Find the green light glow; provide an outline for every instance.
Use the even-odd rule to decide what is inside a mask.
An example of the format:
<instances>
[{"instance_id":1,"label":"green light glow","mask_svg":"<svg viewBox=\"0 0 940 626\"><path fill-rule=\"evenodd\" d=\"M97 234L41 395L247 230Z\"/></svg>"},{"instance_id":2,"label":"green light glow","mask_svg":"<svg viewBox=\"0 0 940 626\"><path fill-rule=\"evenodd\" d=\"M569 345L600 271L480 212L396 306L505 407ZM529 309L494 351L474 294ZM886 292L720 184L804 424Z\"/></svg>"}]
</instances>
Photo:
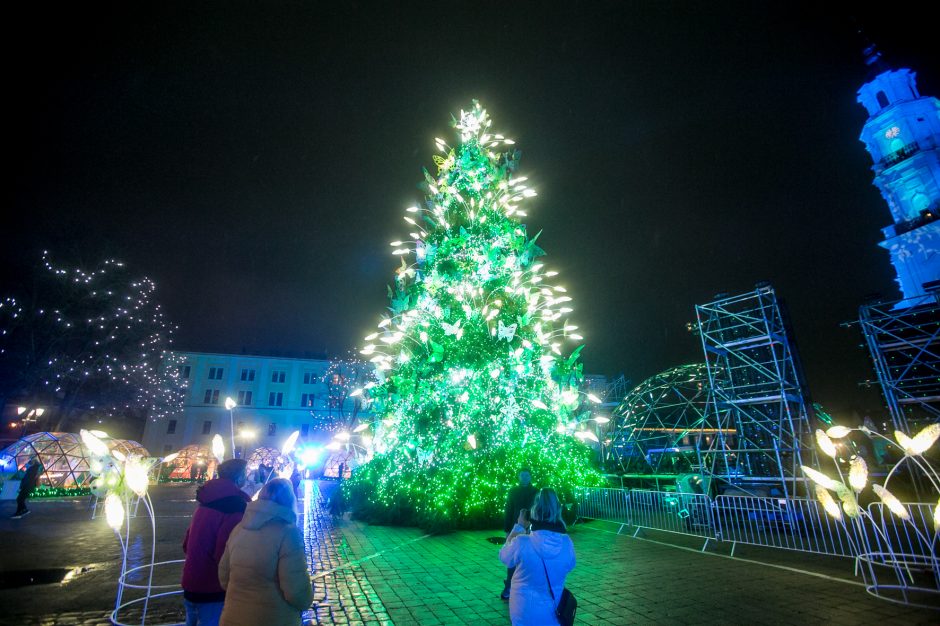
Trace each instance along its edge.
<instances>
[{"instance_id":1,"label":"green light glow","mask_svg":"<svg viewBox=\"0 0 940 626\"><path fill-rule=\"evenodd\" d=\"M517 218L526 215L521 203L535 195L515 173L519 159L512 140L491 131L487 114L476 102L454 122L459 135L458 146L450 147L438 138L437 176L424 171L427 194L423 205L408 208L405 217L411 231L409 238L391 243L402 260L389 294L391 308L360 352L375 365L377 381L360 390L365 401L372 404L374 421L332 445L355 446L370 461L356 470L346 487L356 514L364 519L437 527L487 526L500 518L506 495L521 467L531 467L534 483L569 493L576 486L604 484L582 440L597 438L587 427L579 346L572 351L564 344L582 339L565 317L572 311L565 287L547 284L556 272L547 272L539 259L544 253Z\"/></svg>"}]
</instances>

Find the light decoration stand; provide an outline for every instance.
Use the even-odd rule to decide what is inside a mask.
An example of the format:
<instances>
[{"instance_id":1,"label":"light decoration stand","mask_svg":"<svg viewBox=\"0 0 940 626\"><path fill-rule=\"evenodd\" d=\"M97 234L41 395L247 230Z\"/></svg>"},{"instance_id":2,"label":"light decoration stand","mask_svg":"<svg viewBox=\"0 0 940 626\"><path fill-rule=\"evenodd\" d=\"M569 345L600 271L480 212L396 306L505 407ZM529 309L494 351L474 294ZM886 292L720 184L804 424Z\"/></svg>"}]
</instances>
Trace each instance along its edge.
<instances>
[{"instance_id":1,"label":"light decoration stand","mask_svg":"<svg viewBox=\"0 0 940 626\"><path fill-rule=\"evenodd\" d=\"M171 461L176 455L170 455L163 459L151 457L147 458L132 454L128 456L116 449L110 449L100 436L83 429L80 435L90 455L91 472L94 477L92 488L93 494L104 501L105 517L108 525L114 530L121 547L121 567L114 609L110 616L111 622L117 626L130 626L121 621L121 615L131 609L140 610L140 625L146 624L151 600L183 593L177 584L154 585L154 570L159 566L172 566L180 564L182 560L155 562L156 542L156 526L153 505L148 492L151 469L158 464ZM128 550L131 543L130 512L132 499L136 499L135 510L141 501L144 505L150 522L151 538L150 561L128 569ZM128 600L124 598L128 590L143 591L143 596ZM144 576L146 583L130 582L134 576ZM162 624L158 626L178 626L179 622ZM97 431L99 435L108 436L104 433Z\"/></svg>"},{"instance_id":2,"label":"light decoration stand","mask_svg":"<svg viewBox=\"0 0 940 626\"><path fill-rule=\"evenodd\" d=\"M491 522L501 515L507 489L517 482L518 469L529 466L536 482L564 491L601 482L585 440L599 441L584 402L601 403L601 399L581 391L580 347L569 347L583 338L567 317L572 311L566 287L550 282L557 272L547 270L539 258L545 253L526 232L524 202L537 195L516 172L519 155L512 139L491 130L491 119L477 101L453 122L459 140L454 147L438 137L435 176L425 170L426 201L405 209L408 236L392 242L392 254L401 258L393 286L389 287L390 312L383 316L361 352L374 366L376 380L350 392L352 397L362 395L374 418L359 433L339 432L334 444L351 445L354 433L372 460L359 467L347 483L355 513L368 519L429 526L457 526Z\"/></svg>"},{"instance_id":3,"label":"light decoration stand","mask_svg":"<svg viewBox=\"0 0 940 626\"><path fill-rule=\"evenodd\" d=\"M816 498L829 515L845 527L849 538L853 537L856 555L856 575L861 571L868 593L891 602L940 610L940 560L937 555L940 544L940 475L924 455L940 436L940 424L931 424L912 438L900 431L895 431L895 441L865 427L853 428L834 426L825 431L817 430L816 435L819 450L834 461L838 480L808 466L802 466L803 473L814 483ZM871 438L881 438L901 452L902 456L886 475L883 484L871 483L871 489L876 499L866 509L859 504L859 497L869 484L869 470L863 457L855 456L850 459L846 474L837 462L839 441L854 431L861 432ZM900 475L900 468L905 468L911 477L921 477L931 485L933 503L902 503L889 488L892 479Z\"/></svg>"},{"instance_id":4,"label":"light decoration stand","mask_svg":"<svg viewBox=\"0 0 940 626\"><path fill-rule=\"evenodd\" d=\"M809 411L802 373L782 309L771 286L761 286L751 292L719 299L707 304L696 306L697 326L705 356L711 394L706 415L718 432L706 451L702 451L702 471L714 478L744 489L756 490L779 486L786 497L795 497L797 484L805 484L799 469L804 462L812 462L815 454L812 447Z\"/></svg>"}]
</instances>

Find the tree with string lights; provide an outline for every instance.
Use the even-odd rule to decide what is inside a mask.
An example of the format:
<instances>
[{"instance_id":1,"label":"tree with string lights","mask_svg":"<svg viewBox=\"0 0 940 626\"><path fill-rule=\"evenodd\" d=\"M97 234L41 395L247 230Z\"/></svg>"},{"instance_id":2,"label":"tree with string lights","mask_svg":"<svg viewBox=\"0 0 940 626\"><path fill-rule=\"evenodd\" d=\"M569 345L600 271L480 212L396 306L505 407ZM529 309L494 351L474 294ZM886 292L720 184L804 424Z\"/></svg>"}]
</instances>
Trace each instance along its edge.
<instances>
[{"instance_id":1,"label":"tree with string lights","mask_svg":"<svg viewBox=\"0 0 940 626\"><path fill-rule=\"evenodd\" d=\"M182 384L169 352L174 329L167 321L155 296L156 286L149 278L136 276L121 262L111 259L102 262L92 269L64 268L54 264L48 252L44 252L30 289L18 296L7 296L0 304L0 370L3 374L4 398L18 398L28 403L45 406L46 424L58 431L78 416L134 418L147 413L154 419L177 413L182 407Z\"/></svg>"},{"instance_id":2,"label":"tree with string lights","mask_svg":"<svg viewBox=\"0 0 940 626\"><path fill-rule=\"evenodd\" d=\"M506 494L522 467L530 468L536 483L570 493L575 486L601 483L584 439L595 440L586 403L600 400L582 393L581 347L566 348L566 342L582 340L568 319L571 299L563 286L548 284L557 272L547 271L540 259L544 254L519 220L526 215L521 203L536 195L516 173L519 155L512 140L491 131L488 114L477 102L453 121L460 139L453 148L437 138L436 176L425 170L426 198L421 205L408 208L404 219L411 228L409 239L391 243L401 262L389 293L391 305L361 351L374 365L378 380L352 392L370 401L374 421L360 423L352 433L338 433L341 440L361 437L373 458L355 472L347 487L356 515L369 520L413 524L434 528L488 526L501 519Z\"/></svg>"},{"instance_id":3,"label":"tree with string lights","mask_svg":"<svg viewBox=\"0 0 940 626\"><path fill-rule=\"evenodd\" d=\"M349 428L357 418L362 407L362 399L351 394L374 379L371 365L366 363L352 355L330 359L330 364L324 373L322 380L327 389L327 393L324 402L327 414L336 429Z\"/></svg>"}]
</instances>

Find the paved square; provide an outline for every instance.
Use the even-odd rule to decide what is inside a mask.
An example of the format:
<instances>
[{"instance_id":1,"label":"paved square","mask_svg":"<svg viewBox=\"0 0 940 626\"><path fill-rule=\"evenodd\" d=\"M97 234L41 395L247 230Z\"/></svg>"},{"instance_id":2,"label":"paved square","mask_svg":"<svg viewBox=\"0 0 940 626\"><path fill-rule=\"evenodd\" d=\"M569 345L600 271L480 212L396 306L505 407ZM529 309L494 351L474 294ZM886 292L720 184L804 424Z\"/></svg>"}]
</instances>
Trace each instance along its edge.
<instances>
[{"instance_id":1,"label":"paved square","mask_svg":"<svg viewBox=\"0 0 940 626\"><path fill-rule=\"evenodd\" d=\"M937 624L940 613L895 605L869 596L853 576L851 560L808 556L784 551L738 548L735 559L712 549L702 554L697 543L684 544L682 537L648 535L641 539L616 534L616 526L593 522L571 528L579 563L567 581L579 601L578 624ZM316 597L307 618L315 624L474 624L508 624L507 604L498 597L505 571L497 559L498 545L488 540L502 534L495 531L464 531L440 536L428 535L417 529L371 526L347 519L333 520L322 506L334 485L326 482L321 493L312 483L300 522L306 537ZM5 501L0 508L0 570L7 579L25 570L90 568L76 571L68 582L0 589L0 624L62 626L107 624L115 597L120 551L117 541L102 519L91 520L87 499L62 499L31 502L32 514L21 520L8 520L14 505ZM195 504L191 485L165 485L151 490L158 517L157 560L181 559L180 542ZM130 557L135 565L150 554L149 524L137 517L131 528L141 535L131 544ZM171 620L183 618L177 597L171 602L157 603L154 616ZM159 582L175 583L180 569L166 572Z\"/></svg>"}]
</instances>

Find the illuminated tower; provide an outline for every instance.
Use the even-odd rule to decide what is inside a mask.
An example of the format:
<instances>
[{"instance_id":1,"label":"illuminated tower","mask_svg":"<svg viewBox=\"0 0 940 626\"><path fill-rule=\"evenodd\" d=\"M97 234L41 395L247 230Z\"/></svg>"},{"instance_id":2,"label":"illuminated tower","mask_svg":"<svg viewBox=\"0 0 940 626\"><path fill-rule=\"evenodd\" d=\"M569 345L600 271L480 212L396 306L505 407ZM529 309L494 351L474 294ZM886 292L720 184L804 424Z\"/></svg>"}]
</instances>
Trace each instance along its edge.
<instances>
[{"instance_id":1,"label":"illuminated tower","mask_svg":"<svg viewBox=\"0 0 940 626\"><path fill-rule=\"evenodd\" d=\"M905 308L921 304L928 289L935 288L940 275L940 223L936 220L940 209L940 102L937 98L920 95L917 89L915 72L908 69L890 69L873 45L865 50L866 63L871 70L868 82L859 89L857 101L867 109L869 116L859 137L873 158L874 183L887 202L894 223L882 229L886 239L878 244L888 250L904 300L896 308Z\"/></svg>"}]
</instances>

